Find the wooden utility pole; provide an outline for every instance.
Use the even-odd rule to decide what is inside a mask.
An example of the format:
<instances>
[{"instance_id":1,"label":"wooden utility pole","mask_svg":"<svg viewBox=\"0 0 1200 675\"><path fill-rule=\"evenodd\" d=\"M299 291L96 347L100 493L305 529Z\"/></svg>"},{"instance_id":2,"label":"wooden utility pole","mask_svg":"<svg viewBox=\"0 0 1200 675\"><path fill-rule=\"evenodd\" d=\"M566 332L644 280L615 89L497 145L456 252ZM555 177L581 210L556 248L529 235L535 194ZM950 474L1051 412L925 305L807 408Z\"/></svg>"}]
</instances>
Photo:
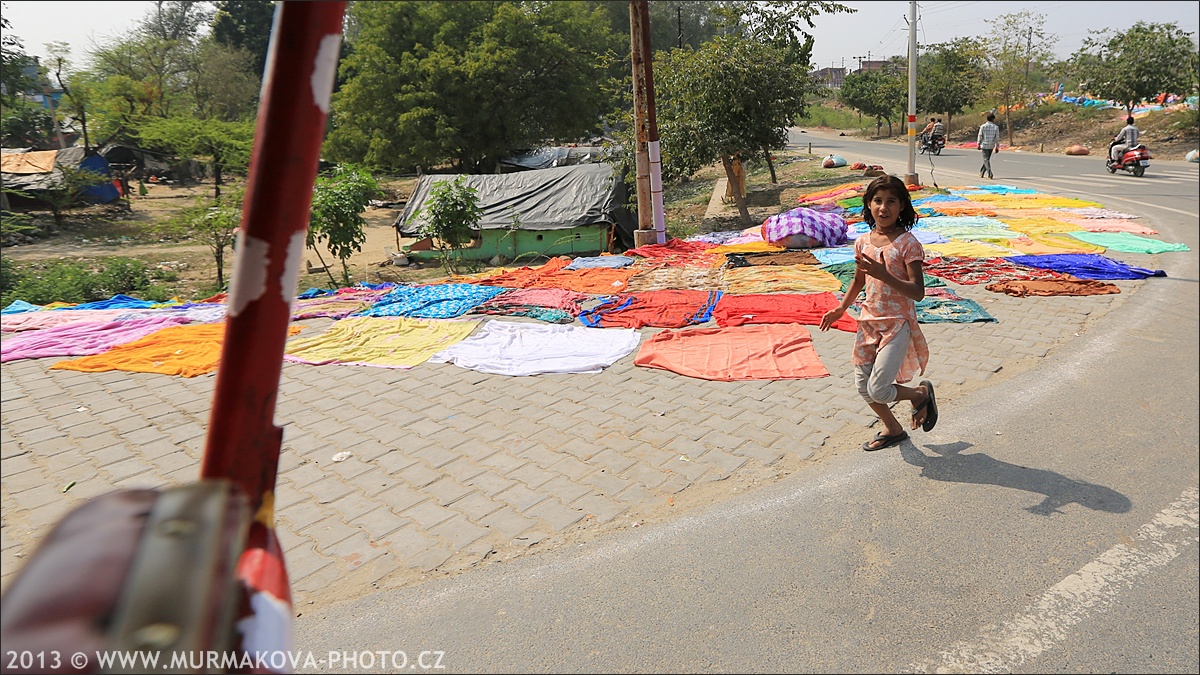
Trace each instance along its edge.
<instances>
[{"instance_id":1,"label":"wooden utility pole","mask_svg":"<svg viewBox=\"0 0 1200 675\"><path fill-rule=\"evenodd\" d=\"M655 114L651 47L650 40L648 0L630 0L631 47L633 84L634 120L636 135L636 172L638 227L634 234L634 245L639 246L655 243L665 243L665 224L661 178L661 157Z\"/></svg>"}]
</instances>

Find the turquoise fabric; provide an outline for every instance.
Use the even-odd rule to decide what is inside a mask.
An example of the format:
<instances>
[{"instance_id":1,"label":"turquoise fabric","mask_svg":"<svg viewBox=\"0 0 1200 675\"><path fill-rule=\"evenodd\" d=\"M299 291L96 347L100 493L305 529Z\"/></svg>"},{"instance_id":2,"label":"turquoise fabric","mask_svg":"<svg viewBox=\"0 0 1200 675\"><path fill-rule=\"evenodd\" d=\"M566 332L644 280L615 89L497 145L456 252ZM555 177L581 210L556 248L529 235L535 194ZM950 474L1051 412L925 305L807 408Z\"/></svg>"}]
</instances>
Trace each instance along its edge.
<instances>
[{"instance_id":1,"label":"turquoise fabric","mask_svg":"<svg viewBox=\"0 0 1200 675\"><path fill-rule=\"evenodd\" d=\"M1083 241L1120 252L1157 254L1158 253L1191 251L1187 244L1165 242L1140 236L1126 232L1081 232L1071 231L1070 235Z\"/></svg>"}]
</instances>

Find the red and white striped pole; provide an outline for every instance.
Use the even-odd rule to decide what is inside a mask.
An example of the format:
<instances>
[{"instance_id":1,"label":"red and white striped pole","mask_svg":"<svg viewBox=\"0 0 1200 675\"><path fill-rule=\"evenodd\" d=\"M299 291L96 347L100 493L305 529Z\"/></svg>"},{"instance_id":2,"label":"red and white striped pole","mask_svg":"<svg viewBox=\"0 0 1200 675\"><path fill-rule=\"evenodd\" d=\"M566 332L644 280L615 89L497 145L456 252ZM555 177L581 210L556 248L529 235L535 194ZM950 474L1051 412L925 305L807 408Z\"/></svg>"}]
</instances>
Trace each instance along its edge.
<instances>
[{"instance_id":1,"label":"red and white striped pole","mask_svg":"<svg viewBox=\"0 0 1200 675\"><path fill-rule=\"evenodd\" d=\"M247 546L236 570L247 597L238 626L240 649L249 654L289 650L292 644L291 594L284 559L274 531L274 491L283 431L273 422L284 352L309 219L309 211L339 54L345 1L287 1L277 3L267 60L235 262L227 305L227 322L201 474L204 479L229 479L241 487L249 498L254 515Z\"/></svg>"}]
</instances>

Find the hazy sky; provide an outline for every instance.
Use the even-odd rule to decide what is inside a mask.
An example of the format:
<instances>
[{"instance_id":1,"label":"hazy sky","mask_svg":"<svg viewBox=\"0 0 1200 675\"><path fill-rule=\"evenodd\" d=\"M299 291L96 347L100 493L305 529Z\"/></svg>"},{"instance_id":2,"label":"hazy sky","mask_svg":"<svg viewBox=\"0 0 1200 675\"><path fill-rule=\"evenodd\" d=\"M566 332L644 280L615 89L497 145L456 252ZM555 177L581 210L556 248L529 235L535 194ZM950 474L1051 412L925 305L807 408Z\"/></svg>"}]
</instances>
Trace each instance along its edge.
<instances>
[{"instance_id":1,"label":"hazy sky","mask_svg":"<svg viewBox=\"0 0 1200 675\"><path fill-rule=\"evenodd\" d=\"M990 21L1003 14L1025 10L1044 15L1046 30L1057 36L1056 57L1065 58L1078 48L1090 29L1122 28L1128 19L1160 23L1174 22L1195 37L1198 29L1198 10L1196 1L1085 2L965 1L918 2L918 42L927 45L961 37L986 35L990 30ZM14 34L22 39L26 53L45 57L44 42L67 41L73 48L72 59L82 66L90 44L120 34L137 22L154 3L147 1L110 1L100 2L3 0L3 15L11 22ZM859 10L856 14L822 15L815 19L814 67L857 65L857 58L899 56L907 52L909 3L904 0L884 0L868 2L845 0L841 3Z\"/></svg>"}]
</instances>

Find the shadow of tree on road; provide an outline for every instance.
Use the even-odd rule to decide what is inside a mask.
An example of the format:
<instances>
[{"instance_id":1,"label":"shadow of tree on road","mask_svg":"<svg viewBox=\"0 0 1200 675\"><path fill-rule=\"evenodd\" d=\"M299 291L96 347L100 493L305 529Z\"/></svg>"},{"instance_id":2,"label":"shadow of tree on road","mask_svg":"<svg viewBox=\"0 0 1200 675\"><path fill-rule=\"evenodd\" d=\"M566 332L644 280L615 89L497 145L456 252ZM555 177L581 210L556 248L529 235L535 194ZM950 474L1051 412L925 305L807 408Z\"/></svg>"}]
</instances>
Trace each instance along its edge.
<instances>
[{"instance_id":1,"label":"shadow of tree on road","mask_svg":"<svg viewBox=\"0 0 1200 675\"><path fill-rule=\"evenodd\" d=\"M989 484L1045 495L1043 502L1024 509L1033 514L1046 516L1062 512L1061 508L1073 502L1093 510L1124 514L1131 509L1131 502L1126 496L1108 487L1068 478L1056 472L1021 466L997 460L983 453L961 454L973 445L964 441L949 444L924 446L937 454L930 456L911 443L904 443L899 447L905 462L922 468L921 476L935 480L962 483Z\"/></svg>"}]
</instances>

